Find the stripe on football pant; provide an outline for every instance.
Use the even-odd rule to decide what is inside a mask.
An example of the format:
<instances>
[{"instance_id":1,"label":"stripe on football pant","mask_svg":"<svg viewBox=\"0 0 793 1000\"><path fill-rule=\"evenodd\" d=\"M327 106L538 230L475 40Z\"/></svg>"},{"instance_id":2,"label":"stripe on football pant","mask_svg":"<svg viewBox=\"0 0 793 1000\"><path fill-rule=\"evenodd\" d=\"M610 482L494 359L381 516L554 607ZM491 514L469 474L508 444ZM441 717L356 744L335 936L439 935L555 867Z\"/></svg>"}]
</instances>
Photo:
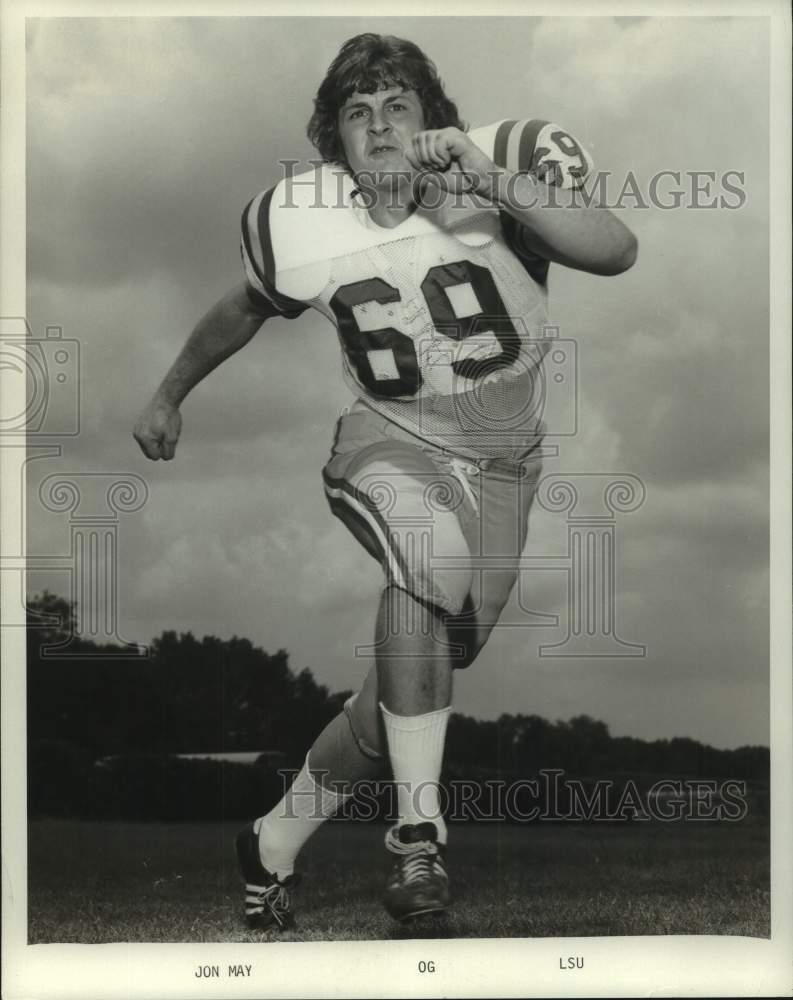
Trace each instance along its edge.
<instances>
[{"instance_id":1,"label":"stripe on football pant","mask_svg":"<svg viewBox=\"0 0 793 1000\"><path fill-rule=\"evenodd\" d=\"M323 471L323 476L326 493L332 512L350 526L349 521L357 525L371 542L372 548L385 569L390 581L403 590L409 590L407 566L392 537L389 527L372 500L362 491L356 488L346 480L332 477Z\"/></svg>"}]
</instances>

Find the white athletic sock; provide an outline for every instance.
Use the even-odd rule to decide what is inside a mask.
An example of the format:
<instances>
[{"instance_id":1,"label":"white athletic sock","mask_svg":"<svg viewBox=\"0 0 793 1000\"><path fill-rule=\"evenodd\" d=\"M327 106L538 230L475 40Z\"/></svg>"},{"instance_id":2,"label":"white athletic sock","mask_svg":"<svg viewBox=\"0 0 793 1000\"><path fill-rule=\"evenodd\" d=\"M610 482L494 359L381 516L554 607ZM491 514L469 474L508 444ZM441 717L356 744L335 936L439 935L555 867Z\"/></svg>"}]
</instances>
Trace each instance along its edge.
<instances>
[{"instance_id":1,"label":"white athletic sock","mask_svg":"<svg viewBox=\"0 0 793 1000\"><path fill-rule=\"evenodd\" d=\"M304 843L350 796L337 793L320 785L309 772L308 755L303 766L285 795L273 809L254 823L254 831L258 833L260 858L265 868L282 879L293 873L295 860Z\"/></svg>"},{"instance_id":2,"label":"white athletic sock","mask_svg":"<svg viewBox=\"0 0 793 1000\"><path fill-rule=\"evenodd\" d=\"M396 787L400 824L415 824L428 821L435 823L438 833L438 842L446 844L447 828L441 813L438 789L448 719L451 712L451 706L419 716L400 716L392 714L380 703Z\"/></svg>"}]
</instances>

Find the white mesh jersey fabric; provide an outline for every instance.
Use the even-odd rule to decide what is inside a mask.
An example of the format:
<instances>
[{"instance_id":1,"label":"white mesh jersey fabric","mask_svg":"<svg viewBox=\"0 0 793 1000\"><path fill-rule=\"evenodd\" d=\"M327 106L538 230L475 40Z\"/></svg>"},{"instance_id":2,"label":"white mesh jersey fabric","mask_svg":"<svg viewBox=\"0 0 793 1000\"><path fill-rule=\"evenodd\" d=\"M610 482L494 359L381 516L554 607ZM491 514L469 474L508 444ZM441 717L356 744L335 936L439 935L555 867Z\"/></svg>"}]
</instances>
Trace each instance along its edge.
<instances>
[{"instance_id":1,"label":"white mesh jersey fabric","mask_svg":"<svg viewBox=\"0 0 793 1000\"><path fill-rule=\"evenodd\" d=\"M310 304L325 314L339 329L345 379L352 391L374 409L421 438L464 455L515 458L532 448L543 432L542 418L546 388L541 363L550 343L541 336L547 319L545 290L531 278L504 240L498 213L490 212L453 227L395 240L332 260L328 284ZM477 230L476 240L466 242L467 231Z\"/></svg>"}]
</instances>

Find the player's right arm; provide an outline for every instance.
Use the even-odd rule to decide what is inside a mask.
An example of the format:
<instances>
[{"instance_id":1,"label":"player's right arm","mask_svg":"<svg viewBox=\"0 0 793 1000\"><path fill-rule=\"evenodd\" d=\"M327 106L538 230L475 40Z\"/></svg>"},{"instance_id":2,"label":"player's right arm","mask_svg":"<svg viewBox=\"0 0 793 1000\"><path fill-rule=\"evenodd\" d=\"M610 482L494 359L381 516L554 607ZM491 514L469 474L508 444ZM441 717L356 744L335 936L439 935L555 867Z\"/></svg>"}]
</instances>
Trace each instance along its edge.
<instances>
[{"instance_id":1,"label":"player's right arm","mask_svg":"<svg viewBox=\"0 0 793 1000\"><path fill-rule=\"evenodd\" d=\"M243 282L224 295L199 321L151 400L138 419L133 434L145 455L152 460L173 458L181 430L181 417L179 407L186 396L199 382L223 361L238 351L248 343L269 316L281 315L276 307L250 287L249 283Z\"/></svg>"},{"instance_id":2,"label":"player's right arm","mask_svg":"<svg viewBox=\"0 0 793 1000\"><path fill-rule=\"evenodd\" d=\"M145 455L152 460L172 460L181 430L180 404L193 387L223 361L248 343L267 318L277 316L292 318L300 315L307 307L306 303L287 297L277 288L275 258L270 223L270 207L275 189L271 188L256 195L246 206L242 214L240 250L246 279L215 304L196 326L153 398L139 418L133 433Z\"/></svg>"}]
</instances>

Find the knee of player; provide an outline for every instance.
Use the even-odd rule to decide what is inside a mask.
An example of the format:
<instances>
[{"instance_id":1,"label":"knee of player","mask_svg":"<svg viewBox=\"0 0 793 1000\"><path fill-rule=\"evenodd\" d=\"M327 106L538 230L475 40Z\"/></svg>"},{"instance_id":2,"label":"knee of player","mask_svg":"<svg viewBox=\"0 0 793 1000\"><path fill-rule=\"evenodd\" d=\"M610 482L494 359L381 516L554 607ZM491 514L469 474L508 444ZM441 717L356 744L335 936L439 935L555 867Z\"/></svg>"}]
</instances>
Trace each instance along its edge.
<instances>
[{"instance_id":1,"label":"knee of player","mask_svg":"<svg viewBox=\"0 0 793 1000\"><path fill-rule=\"evenodd\" d=\"M453 558L447 557L443 560L424 559L416 569L415 578L416 588L420 596L439 610L447 614L456 615L461 614L471 590L473 574L468 548Z\"/></svg>"},{"instance_id":2,"label":"knee of player","mask_svg":"<svg viewBox=\"0 0 793 1000\"><path fill-rule=\"evenodd\" d=\"M470 604L463 609L462 617L449 616L446 620L447 633L451 651L450 655L452 668L457 669L463 669L473 664L486 642L490 632L489 628L482 628L480 623L475 619L470 617Z\"/></svg>"},{"instance_id":3,"label":"knee of player","mask_svg":"<svg viewBox=\"0 0 793 1000\"><path fill-rule=\"evenodd\" d=\"M356 693L344 703L344 711L347 717L353 738L362 755L374 761L385 760L387 756L387 747L378 711L373 711L369 703L362 701Z\"/></svg>"}]
</instances>

